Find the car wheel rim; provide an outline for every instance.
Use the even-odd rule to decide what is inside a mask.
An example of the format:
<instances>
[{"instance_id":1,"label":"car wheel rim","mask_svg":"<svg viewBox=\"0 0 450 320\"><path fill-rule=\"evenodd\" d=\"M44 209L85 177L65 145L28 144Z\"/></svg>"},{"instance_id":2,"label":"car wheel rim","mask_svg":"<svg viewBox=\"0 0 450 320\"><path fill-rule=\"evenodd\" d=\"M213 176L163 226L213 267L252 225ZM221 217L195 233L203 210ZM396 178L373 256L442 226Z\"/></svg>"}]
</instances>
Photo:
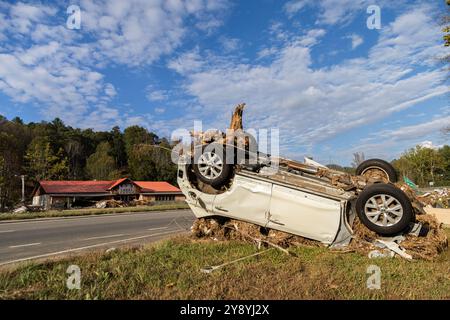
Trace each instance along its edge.
<instances>
[{"instance_id":1,"label":"car wheel rim","mask_svg":"<svg viewBox=\"0 0 450 320\"><path fill-rule=\"evenodd\" d=\"M221 159L217 154L210 152L206 152L201 155L198 160L198 168L201 175L206 178L211 180L216 178L220 176L222 172L223 168L223 163Z\"/></svg>"},{"instance_id":2,"label":"car wheel rim","mask_svg":"<svg viewBox=\"0 0 450 320\"><path fill-rule=\"evenodd\" d=\"M367 200L364 208L365 214L369 221L378 226L387 227L392 226L398 223L401 219L403 215L403 208L399 200L392 196L384 194L379 194L381 195L376 195Z\"/></svg>"},{"instance_id":3,"label":"car wheel rim","mask_svg":"<svg viewBox=\"0 0 450 320\"><path fill-rule=\"evenodd\" d=\"M389 177L388 173L385 170L378 167L368 167L360 174L369 178L379 176L381 176L383 181L387 182L390 180Z\"/></svg>"}]
</instances>

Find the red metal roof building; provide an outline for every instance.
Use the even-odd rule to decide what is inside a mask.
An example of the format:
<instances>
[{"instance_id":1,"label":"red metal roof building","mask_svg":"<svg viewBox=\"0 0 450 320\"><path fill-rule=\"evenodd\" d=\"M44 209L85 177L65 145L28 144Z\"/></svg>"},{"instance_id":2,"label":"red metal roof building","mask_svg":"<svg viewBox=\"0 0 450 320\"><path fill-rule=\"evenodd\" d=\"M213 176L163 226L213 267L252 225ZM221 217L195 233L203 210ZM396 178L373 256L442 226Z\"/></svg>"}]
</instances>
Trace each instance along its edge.
<instances>
[{"instance_id":1,"label":"red metal roof building","mask_svg":"<svg viewBox=\"0 0 450 320\"><path fill-rule=\"evenodd\" d=\"M113 181L40 181L35 189L33 193L33 205L49 208L70 207L80 205L84 202L88 202L113 199L125 201L142 200L146 202L163 201L183 201L184 197L181 190L167 182L157 181L134 181L128 178L125 178Z\"/></svg>"}]
</instances>

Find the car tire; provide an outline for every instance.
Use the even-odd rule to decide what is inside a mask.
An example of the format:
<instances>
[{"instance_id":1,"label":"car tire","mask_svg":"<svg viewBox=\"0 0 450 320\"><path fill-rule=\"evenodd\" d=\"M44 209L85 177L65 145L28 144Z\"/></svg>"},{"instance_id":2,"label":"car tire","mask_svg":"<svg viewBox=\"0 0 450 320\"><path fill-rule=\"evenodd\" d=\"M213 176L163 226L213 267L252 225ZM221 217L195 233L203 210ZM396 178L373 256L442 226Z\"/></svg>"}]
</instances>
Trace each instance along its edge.
<instances>
[{"instance_id":1,"label":"car tire","mask_svg":"<svg viewBox=\"0 0 450 320\"><path fill-rule=\"evenodd\" d=\"M360 164L358 166L356 170L356 175L366 175L364 174L368 172L368 170L375 169L381 170L386 176L387 181L384 182L390 182L394 183L398 181L398 177L396 172L393 166L389 163L383 160L379 159L370 159L365 161L364 161Z\"/></svg>"},{"instance_id":2,"label":"car tire","mask_svg":"<svg viewBox=\"0 0 450 320\"><path fill-rule=\"evenodd\" d=\"M198 180L215 188L218 189L225 185L229 182L234 166L231 164L226 163L226 148L222 145L217 143L213 143L208 145L195 148L194 157L193 170Z\"/></svg>"},{"instance_id":3,"label":"car tire","mask_svg":"<svg viewBox=\"0 0 450 320\"><path fill-rule=\"evenodd\" d=\"M415 214L411 202L406 194L401 190L390 184L378 183L366 187L359 195L356 202L356 208L358 216L362 223L369 229L383 236L392 236L406 230L415 219Z\"/></svg>"}]
</instances>

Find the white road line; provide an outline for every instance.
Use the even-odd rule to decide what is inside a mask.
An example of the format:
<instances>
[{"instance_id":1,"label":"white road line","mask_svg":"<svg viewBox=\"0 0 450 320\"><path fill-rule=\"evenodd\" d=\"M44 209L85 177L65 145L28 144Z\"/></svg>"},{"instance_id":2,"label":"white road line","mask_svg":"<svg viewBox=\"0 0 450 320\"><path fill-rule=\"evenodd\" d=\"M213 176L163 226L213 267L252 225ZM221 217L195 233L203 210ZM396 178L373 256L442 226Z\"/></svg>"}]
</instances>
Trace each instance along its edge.
<instances>
[{"instance_id":1,"label":"white road line","mask_svg":"<svg viewBox=\"0 0 450 320\"><path fill-rule=\"evenodd\" d=\"M159 230L166 229L169 227L167 226L165 227L153 228L147 229L148 231Z\"/></svg>"},{"instance_id":2,"label":"white road line","mask_svg":"<svg viewBox=\"0 0 450 320\"><path fill-rule=\"evenodd\" d=\"M5 231L0 231L0 234L5 233L9 233L17 231L15 230L3 230Z\"/></svg>"},{"instance_id":3,"label":"white road line","mask_svg":"<svg viewBox=\"0 0 450 320\"><path fill-rule=\"evenodd\" d=\"M126 235L124 234L114 234L116 235L112 235L102 236L94 237L83 239L81 240L84 241L100 239L111 238L116 237L120 237Z\"/></svg>"},{"instance_id":4,"label":"white road line","mask_svg":"<svg viewBox=\"0 0 450 320\"><path fill-rule=\"evenodd\" d=\"M42 244L40 243L32 243L28 244L24 244L20 245L9 246L9 248L16 248L23 247L34 246Z\"/></svg>"},{"instance_id":5,"label":"white road line","mask_svg":"<svg viewBox=\"0 0 450 320\"><path fill-rule=\"evenodd\" d=\"M170 231L153 234L136 237L124 239L103 243L87 246L70 249L56 252L50 253L18 259L0 263L0 267L1 266L13 263L21 262L29 260L43 258L67 253L74 252L82 250L87 249L104 246L117 243L125 242L142 239L156 236L168 234L176 232L179 232L179 230L174 230L176 231Z\"/></svg>"},{"instance_id":6,"label":"white road line","mask_svg":"<svg viewBox=\"0 0 450 320\"><path fill-rule=\"evenodd\" d=\"M127 218L127 216L134 215L136 216L140 214L143 215L149 215L147 214L157 215L179 213L186 214L191 209L181 209L179 210L170 210L135 212L114 213L106 214L97 214L89 215L57 217L33 218L29 219L17 220L0 220L0 225L7 225L22 224L37 223L53 221L61 221L61 222L69 220L87 219L92 218L104 218L123 217Z\"/></svg>"}]
</instances>

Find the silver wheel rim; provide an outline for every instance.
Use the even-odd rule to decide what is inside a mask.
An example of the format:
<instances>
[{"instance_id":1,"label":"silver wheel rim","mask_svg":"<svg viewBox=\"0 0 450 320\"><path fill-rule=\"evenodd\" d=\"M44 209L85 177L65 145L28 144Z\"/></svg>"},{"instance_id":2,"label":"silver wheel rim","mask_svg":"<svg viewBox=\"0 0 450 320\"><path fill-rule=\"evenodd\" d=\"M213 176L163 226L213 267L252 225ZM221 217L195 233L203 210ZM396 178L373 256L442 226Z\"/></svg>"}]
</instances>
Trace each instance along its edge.
<instances>
[{"instance_id":1,"label":"silver wheel rim","mask_svg":"<svg viewBox=\"0 0 450 320\"><path fill-rule=\"evenodd\" d=\"M398 223L401 219L403 215L403 208L398 199L390 195L383 194L379 194L372 197L365 202L364 212L369 221L379 226L386 227L392 226Z\"/></svg>"},{"instance_id":2,"label":"silver wheel rim","mask_svg":"<svg viewBox=\"0 0 450 320\"><path fill-rule=\"evenodd\" d=\"M206 178L211 180L216 178L220 176L223 170L223 163L221 159L217 154L210 152L205 152L199 157L198 162L198 168L201 175Z\"/></svg>"}]
</instances>

